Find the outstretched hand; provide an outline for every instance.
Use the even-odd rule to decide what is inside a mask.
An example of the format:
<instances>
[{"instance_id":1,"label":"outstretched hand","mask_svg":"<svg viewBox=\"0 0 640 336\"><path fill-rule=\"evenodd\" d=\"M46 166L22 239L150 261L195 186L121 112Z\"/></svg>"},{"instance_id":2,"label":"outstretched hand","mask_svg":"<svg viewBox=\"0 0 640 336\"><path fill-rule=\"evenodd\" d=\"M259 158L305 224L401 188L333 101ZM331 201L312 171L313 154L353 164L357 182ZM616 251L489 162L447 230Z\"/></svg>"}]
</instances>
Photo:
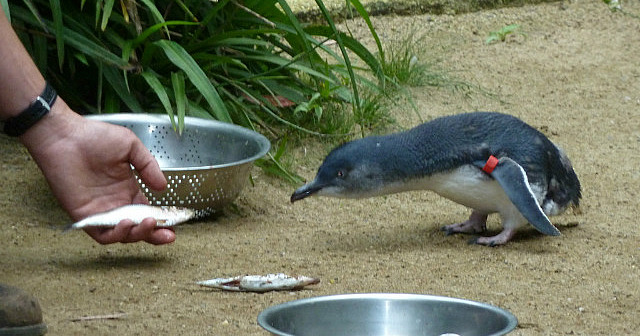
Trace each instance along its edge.
<instances>
[{"instance_id":1,"label":"outstretched hand","mask_svg":"<svg viewBox=\"0 0 640 336\"><path fill-rule=\"evenodd\" d=\"M131 167L132 164L148 188L162 191L168 184L155 159L134 134L126 128L83 118L72 111L60 98L54 105L50 113L19 138L28 149L35 161L43 172L54 194L62 206L74 220L79 220L93 214L109 210L113 208L134 203L149 203L137 183ZM165 244L175 241L175 234L171 229L157 228L152 218L147 218L139 226L128 220L124 220L113 228L89 228L84 230L96 241L103 244L119 242L126 243L140 241L144 241L154 244Z\"/></svg>"}]
</instances>

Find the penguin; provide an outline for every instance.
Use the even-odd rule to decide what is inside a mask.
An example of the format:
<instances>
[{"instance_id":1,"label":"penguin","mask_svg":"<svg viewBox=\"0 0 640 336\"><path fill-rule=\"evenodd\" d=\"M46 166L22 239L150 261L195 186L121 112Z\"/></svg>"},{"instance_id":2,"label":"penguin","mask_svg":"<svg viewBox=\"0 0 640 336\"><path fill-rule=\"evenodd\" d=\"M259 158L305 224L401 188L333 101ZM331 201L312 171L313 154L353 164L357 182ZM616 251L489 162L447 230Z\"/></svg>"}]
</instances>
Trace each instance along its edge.
<instances>
[{"instance_id":1,"label":"penguin","mask_svg":"<svg viewBox=\"0 0 640 336\"><path fill-rule=\"evenodd\" d=\"M543 134L514 116L496 112L472 112L437 118L403 132L380 136L369 136L342 144L331 151L325 158L313 180L294 191L290 199L292 203L313 195L344 198L364 198L414 190L429 190L472 209L469 219L463 222L442 227L446 235L460 233L479 234L485 231L488 214L496 213L500 215L503 230L495 236L474 238L471 243L492 246L503 245L513 238L517 230L529 223L537 230L545 235L558 236L560 232L547 217L563 213L570 206L578 207L581 196L580 182L567 155Z\"/></svg>"}]
</instances>

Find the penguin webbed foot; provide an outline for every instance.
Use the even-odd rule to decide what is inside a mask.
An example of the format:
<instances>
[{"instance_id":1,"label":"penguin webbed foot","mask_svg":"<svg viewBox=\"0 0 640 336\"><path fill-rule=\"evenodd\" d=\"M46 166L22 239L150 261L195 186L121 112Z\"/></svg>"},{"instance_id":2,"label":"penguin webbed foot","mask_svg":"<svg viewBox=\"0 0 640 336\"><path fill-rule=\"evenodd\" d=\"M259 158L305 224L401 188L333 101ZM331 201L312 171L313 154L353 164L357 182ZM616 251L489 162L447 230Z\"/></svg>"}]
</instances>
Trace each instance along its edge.
<instances>
[{"instance_id":1,"label":"penguin webbed foot","mask_svg":"<svg viewBox=\"0 0 640 336\"><path fill-rule=\"evenodd\" d=\"M512 239L516 232L516 229L505 229L497 235L490 237L476 237L468 241L468 243L471 244L486 245L484 246L494 247L505 244Z\"/></svg>"},{"instance_id":2,"label":"penguin webbed foot","mask_svg":"<svg viewBox=\"0 0 640 336\"><path fill-rule=\"evenodd\" d=\"M480 233L486 231L486 223L488 215L477 211L473 211L468 220L464 222L443 226L440 231L444 231L446 236L458 233Z\"/></svg>"}]
</instances>

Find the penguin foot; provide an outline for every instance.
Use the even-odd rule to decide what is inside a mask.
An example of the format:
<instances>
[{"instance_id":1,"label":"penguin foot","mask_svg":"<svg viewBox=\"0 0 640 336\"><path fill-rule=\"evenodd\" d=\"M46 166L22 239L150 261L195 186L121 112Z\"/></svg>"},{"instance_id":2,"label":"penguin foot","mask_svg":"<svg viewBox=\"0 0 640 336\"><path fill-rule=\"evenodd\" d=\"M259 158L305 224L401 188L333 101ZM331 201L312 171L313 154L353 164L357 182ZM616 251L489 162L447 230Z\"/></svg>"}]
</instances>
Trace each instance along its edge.
<instances>
[{"instance_id":1,"label":"penguin foot","mask_svg":"<svg viewBox=\"0 0 640 336\"><path fill-rule=\"evenodd\" d=\"M516 233L516 229L505 229L496 236L488 237L477 237L470 240L468 244L476 244L488 246L493 247L506 244Z\"/></svg>"},{"instance_id":2,"label":"penguin foot","mask_svg":"<svg viewBox=\"0 0 640 336\"><path fill-rule=\"evenodd\" d=\"M440 229L445 232L446 236L458 233L480 233L486 231L486 223L488 215L477 211L473 211L468 220L464 222L444 226Z\"/></svg>"}]
</instances>

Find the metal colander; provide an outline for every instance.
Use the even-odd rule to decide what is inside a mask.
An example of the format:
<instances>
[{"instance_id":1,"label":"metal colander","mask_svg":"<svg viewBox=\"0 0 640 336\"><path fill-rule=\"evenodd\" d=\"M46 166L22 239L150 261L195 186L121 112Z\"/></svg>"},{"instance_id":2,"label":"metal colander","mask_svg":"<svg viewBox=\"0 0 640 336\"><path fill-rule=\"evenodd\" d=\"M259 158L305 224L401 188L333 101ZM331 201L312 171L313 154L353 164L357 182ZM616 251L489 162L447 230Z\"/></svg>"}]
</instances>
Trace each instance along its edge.
<instances>
[{"instance_id":1,"label":"metal colander","mask_svg":"<svg viewBox=\"0 0 640 336\"><path fill-rule=\"evenodd\" d=\"M98 120L126 127L132 130L156 158L168 182L168 188L162 192L152 191L138 178L141 188L152 205L173 205L196 209L198 216L206 216L223 208L234 200L248 181L248 177L253 161L265 155L270 147L270 143L264 136L251 130L236 125L210 120L189 117L185 117L185 128L182 136L174 131L168 115L125 113L86 116L90 119Z\"/></svg>"}]
</instances>

